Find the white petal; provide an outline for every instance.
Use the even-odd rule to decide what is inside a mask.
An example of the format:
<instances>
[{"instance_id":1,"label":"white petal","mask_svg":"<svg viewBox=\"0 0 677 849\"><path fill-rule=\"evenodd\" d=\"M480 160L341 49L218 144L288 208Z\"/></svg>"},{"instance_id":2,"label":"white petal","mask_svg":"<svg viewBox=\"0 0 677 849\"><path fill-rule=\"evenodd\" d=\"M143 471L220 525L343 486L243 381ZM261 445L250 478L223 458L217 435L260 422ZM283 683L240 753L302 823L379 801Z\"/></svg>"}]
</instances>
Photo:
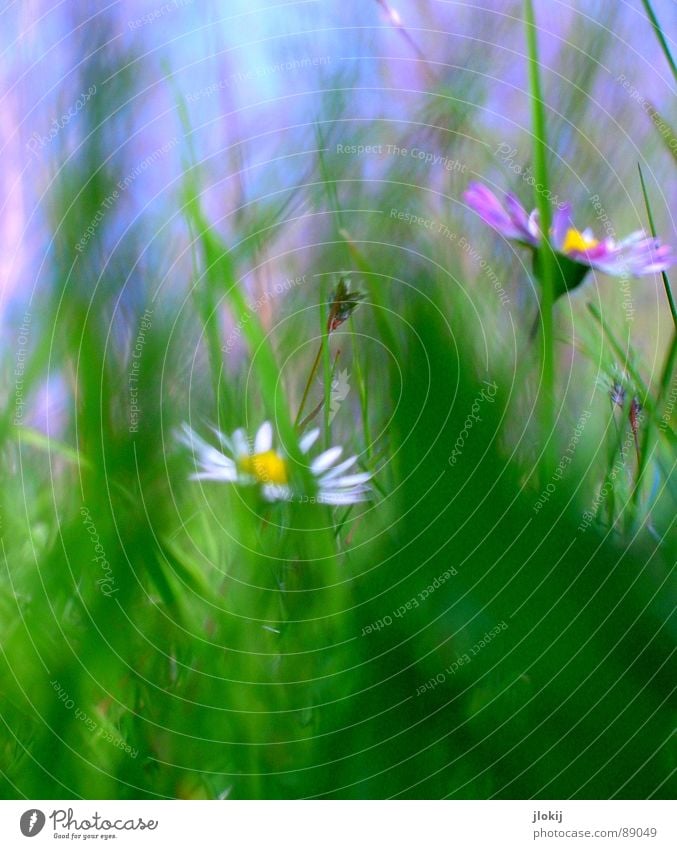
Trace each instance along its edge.
<instances>
[{"instance_id":1,"label":"white petal","mask_svg":"<svg viewBox=\"0 0 677 849\"><path fill-rule=\"evenodd\" d=\"M234 453L233 445L230 439L222 432L213 426L211 429L216 436L222 446L226 448L229 452Z\"/></svg>"},{"instance_id":2,"label":"white petal","mask_svg":"<svg viewBox=\"0 0 677 849\"><path fill-rule=\"evenodd\" d=\"M283 501L287 501L291 500L292 494L288 486L268 484L262 487L261 491L264 498L270 502Z\"/></svg>"},{"instance_id":3,"label":"white petal","mask_svg":"<svg viewBox=\"0 0 677 849\"><path fill-rule=\"evenodd\" d=\"M256 453L264 453L271 450L272 446L272 427L270 422L266 421L259 428L255 438L254 451Z\"/></svg>"},{"instance_id":4,"label":"white petal","mask_svg":"<svg viewBox=\"0 0 677 849\"><path fill-rule=\"evenodd\" d=\"M229 467L233 465L231 460L196 434L189 426L184 424L183 429L183 433L179 435L179 439L192 450L195 456L204 467L214 466L219 468L224 467Z\"/></svg>"},{"instance_id":5,"label":"white petal","mask_svg":"<svg viewBox=\"0 0 677 849\"><path fill-rule=\"evenodd\" d=\"M632 245L647 238L647 233L642 229L634 231L624 238L619 242L619 247L627 247Z\"/></svg>"},{"instance_id":6,"label":"white petal","mask_svg":"<svg viewBox=\"0 0 677 849\"><path fill-rule=\"evenodd\" d=\"M367 496L366 492L358 490L349 490L345 492L337 491L325 491L321 490L318 494L317 498L318 502L335 506L351 504L361 502L366 500Z\"/></svg>"},{"instance_id":7,"label":"white petal","mask_svg":"<svg viewBox=\"0 0 677 849\"><path fill-rule=\"evenodd\" d=\"M219 452L215 449L208 447L200 456L200 461L205 470L232 469L236 468L232 460Z\"/></svg>"},{"instance_id":8,"label":"white petal","mask_svg":"<svg viewBox=\"0 0 677 849\"><path fill-rule=\"evenodd\" d=\"M540 240L541 236L538 211L537 208L530 213L528 221L528 231L535 239Z\"/></svg>"},{"instance_id":9,"label":"white petal","mask_svg":"<svg viewBox=\"0 0 677 849\"><path fill-rule=\"evenodd\" d=\"M235 453L237 457L248 456L250 453L250 449L244 429L240 428L232 434L232 441Z\"/></svg>"},{"instance_id":10,"label":"white petal","mask_svg":"<svg viewBox=\"0 0 677 849\"><path fill-rule=\"evenodd\" d=\"M313 473L318 474L327 470L338 458L341 454L343 449L338 445L327 450L314 459L311 464L311 469Z\"/></svg>"},{"instance_id":11,"label":"white petal","mask_svg":"<svg viewBox=\"0 0 677 849\"><path fill-rule=\"evenodd\" d=\"M354 464L358 457L354 454L353 456L340 463L321 476L321 484L332 480L347 470Z\"/></svg>"},{"instance_id":12,"label":"white petal","mask_svg":"<svg viewBox=\"0 0 677 849\"><path fill-rule=\"evenodd\" d=\"M193 429L188 424L184 423L176 434L177 439L189 448L193 449L196 442L201 441Z\"/></svg>"},{"instance_id":13,"label":"white petal","mask_svg":"<svg viewBox=\"0 0 677 849\"><path fill-rule=\"evenodd\" d=\"M320 434L320 428L315 428L304 435L301 439L299 443L299 447L302 453L306 453L313 445L317 440Z\"/></svg>"},{"instance_id":14,"label":"white petal","mask_svg":"<svg viewBox=\"0 0 677 849\"><path fill-rule=\"evenodd\" d=\"M330 488L334 487L339 488L354 487L366 483L371 478L371 474L367 473L358 473L342 477L337 480L327 483L326 479L321 481L321 486Z\"/></svg>"},{"instance_id":15,"label":"white petal","mask_svg":"<svg viewBox=\"0 0 677 849\"><path fill-rule=\"evenodd\" d=\"M212 469L207 471L196 473L190 475L190 480L208 480L226 482L236 482L238 478L237 471L234 466L230 469L225 467L221 469Z\"/></svg>"}]
</instances>

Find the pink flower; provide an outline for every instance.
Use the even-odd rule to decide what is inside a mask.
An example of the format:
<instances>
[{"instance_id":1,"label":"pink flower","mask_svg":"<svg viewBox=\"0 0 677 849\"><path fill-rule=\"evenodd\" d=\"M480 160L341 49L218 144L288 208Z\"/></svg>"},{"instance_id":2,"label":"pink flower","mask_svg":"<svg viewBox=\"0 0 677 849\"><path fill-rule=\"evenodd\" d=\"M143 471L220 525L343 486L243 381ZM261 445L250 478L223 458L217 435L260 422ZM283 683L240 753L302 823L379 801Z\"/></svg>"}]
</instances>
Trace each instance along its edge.
<instances>
[{"instance_id":1,"label":"pink flower","mask_svg":"<svg viewBox=\"0 0 677 849\"><path fill-rule=\"evenodd\" d=\"M637 230L621 241L608 237L598 240L590 229L579 231L573 224L570 204L564 204L554 212L551 233L551 242L554 249L565 261L561 265L565 278L564 289L572 289L581 282L589 268L614 276L638 276L666 270L674 263L675 258L670 247L647 235L644 230ZM472 182L464 194L465 201L488 224L508 239L515 240L537 251L541 242L538 210L533 210L529 215L513 194L507 193L503 204L491 190L481 183Z\"/></svg>"}]
</instances>

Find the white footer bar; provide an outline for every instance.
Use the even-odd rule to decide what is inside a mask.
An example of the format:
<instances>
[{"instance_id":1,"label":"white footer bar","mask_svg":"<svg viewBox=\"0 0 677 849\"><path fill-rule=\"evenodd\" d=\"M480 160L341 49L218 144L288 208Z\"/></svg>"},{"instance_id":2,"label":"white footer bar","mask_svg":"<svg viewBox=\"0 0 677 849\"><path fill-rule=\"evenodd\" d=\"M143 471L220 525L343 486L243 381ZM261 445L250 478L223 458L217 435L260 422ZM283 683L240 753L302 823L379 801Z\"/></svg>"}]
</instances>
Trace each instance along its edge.
<instances>
[{"instance_id":1,"label":"white footer bar","mask_svg":"<svg viewBox=\"0 0 677 849\"><path fill-rule=\"evenodd\" d=\"M34 847L76 845L126 847L186 847L190 849L213 847L292 849L358 849L381 846L420 849L425 846L494 849L523 849L527 847L636 847L640 849L673 849L677 844L677 821L674 803L657 801L304 801L32 801L0 801L0 847Z\"/></svg>"}]
</instances>

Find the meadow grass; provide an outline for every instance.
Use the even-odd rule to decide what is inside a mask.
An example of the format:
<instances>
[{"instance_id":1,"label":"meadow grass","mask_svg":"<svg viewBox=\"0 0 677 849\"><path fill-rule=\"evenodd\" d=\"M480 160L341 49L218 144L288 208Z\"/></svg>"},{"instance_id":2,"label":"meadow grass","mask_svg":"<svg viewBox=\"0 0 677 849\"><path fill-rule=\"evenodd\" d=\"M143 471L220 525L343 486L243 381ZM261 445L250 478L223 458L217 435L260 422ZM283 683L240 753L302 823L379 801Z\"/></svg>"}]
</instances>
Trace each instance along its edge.
<instances>
[{"instance_id":1,"label":"meadow grass","mask_svg":"<svg viewBox=\"0 0 677 849\"><path fill-rule=\"evenodd\" d=\"M320 120L308 123L309 168L244 201L236 213L213 202L214 170L237 168L200 153L198 128L175 75L165 74L181 136L182 171L171 192L170 214L149 236L138 221L127 222L124 238L106 216L82 252L73 250L124 172L109 142L136 82L128 70L112 80L101 112L92 111L76 157L64 152L48 196L52 245L47 283L35 295L22 391L31 403L48 386L55 423L16 422L16 396L9 392L0 427L5 474L1 497L3 576L0 586L0 788L4 798L635 798L668 796L671 770L674 535L674 334L658 367L620 316L615 294L601 301L591 281L567 297L555 298L559 260L546 236L537 270L458 202L473 171L485 169L504 136L483 124L482 80L473 80L474 104L455 86L432 82L397 138L400 148L442 151L466 167L418 178L411 156L386 158L376 178L360 160L339 155L335 144L350 128L337 79ZM242 425L250 437L270 419L297 498L269 503L257 487L190 479L197 462L176 436L184 422L217 447L213 427L228 435ZM548 190L562 171L539 58L533 3L523 4L531 127L527 132L537 181ZM336 507L314 502L319 486L300 445L303 432L317 425L322 449L339 444L372 479L370 500ZM342 278L363 297L348 319L329 331L335 293ZM88 58L87 78L109 80L117 65L104 51ZM617 367L625 374L626 398L615 406L599 377L612 381ZM391 132L354 123L351 145ZM553 214L543 192L534 198L546 234ZM643 179L634 188L655 228L649 189ZM506 181L529 203L530 189L503 168ZM598 71L593 55L576 70L590 81ZM14 386L15 351L4 362L6 385ZM639 433L629 416L635 396L643 408ZM536 344L528 335L538 309L542 334ZM348 375L345 398L333 391L342 370ZM270 295L284 278L301 281ZM454 115L454 129L431 118Z\"/></svg>"}]
</instances>

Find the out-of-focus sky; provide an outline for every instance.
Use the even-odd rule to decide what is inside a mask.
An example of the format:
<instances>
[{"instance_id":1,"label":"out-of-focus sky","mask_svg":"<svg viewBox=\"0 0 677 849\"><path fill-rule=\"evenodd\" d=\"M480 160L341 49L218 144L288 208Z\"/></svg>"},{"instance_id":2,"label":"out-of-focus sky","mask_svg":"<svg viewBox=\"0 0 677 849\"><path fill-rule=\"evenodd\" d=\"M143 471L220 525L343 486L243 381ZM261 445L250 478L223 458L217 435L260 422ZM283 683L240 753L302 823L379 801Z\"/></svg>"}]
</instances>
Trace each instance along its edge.
<instances>
[{"instance_id":1,"label":"out-of-focus sky","mask_svg":"<svg viewBox=\"0 0 677 849\"><path fill-rule=\"evenodd\" d=\"M23 304L39 287L55 284L50 278L50 191L63 163L81 155L86 113L95 97L106 115L106 97L123 75L128 93L123 102L114 101L106 137L112 165L126 182L125 203L117 211L123 224L153 217L153 228L168 215L185 151L174 91L185 97L194 131L190 141L214 178L212 201L222 215L232 201L298 180L305 165L297 150L314 144L314 122L326 116L328 99L343 100L345 139L375 122L389 122L386 136L396 144L402 123L413 117L417 94L442 82L457 97L463 97L469 69L484 88L481 117L472 127L478 138L485 127L512 140L527 130L529 117L520 0L455 3L450 0L393 0L403 31L377 0L281 2L170 0L123 0L111 4L26 0L6 4L0 13L1 86L0 131L0 299L5 316L8 304ZM674 83L639 2L536 0L543 63L547 67L546 96L554 109L575 80L578 56L609 33L593 89L578 92L587 99L585 127L561 127L552 147L565 154L579 132L600 152L599 180L602 187L630 175L639 156L656 147L655 131L637 98L646 97L675 125ZM665 193L666 209L675 195L668 178L669 157L659 149L655 182ZM672 0L655 0L654 7L668 34L676 32L677 6ZM219 184L219 161L231 167L233 156L239 157L243 173ZM96 62L107 70L94 95L78 107L92 84L91 69ZM630 80L636 99L618 80Z\"/></svg>"}]
</instances>

